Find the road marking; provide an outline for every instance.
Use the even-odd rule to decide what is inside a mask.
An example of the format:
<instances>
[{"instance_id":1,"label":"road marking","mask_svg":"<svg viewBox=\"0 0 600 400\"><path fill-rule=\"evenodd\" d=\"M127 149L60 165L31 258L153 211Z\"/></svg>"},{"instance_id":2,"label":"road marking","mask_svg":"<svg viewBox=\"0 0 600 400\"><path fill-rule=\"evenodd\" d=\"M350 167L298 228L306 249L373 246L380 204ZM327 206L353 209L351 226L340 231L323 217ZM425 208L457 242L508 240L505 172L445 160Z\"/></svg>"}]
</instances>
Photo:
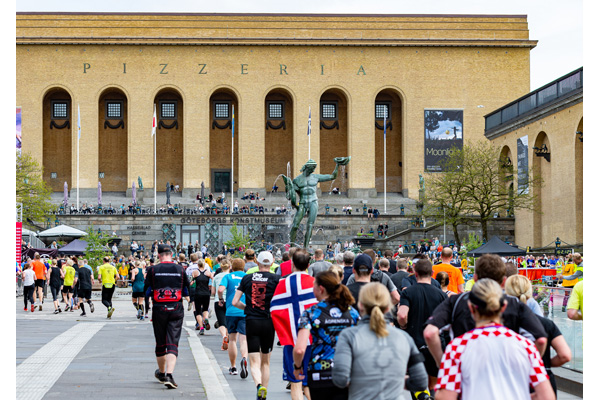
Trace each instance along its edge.
<instances>
[{"instance_id":1,"label":"road marking","mask_svg":"<svg viewBox=\"0 0 600 400\"><path fill-rule=\"evenodd\" d=\"M16 367L16 399L33 400L42 399L89 340L103 327L106 323L79 323L53 339Z\"/></svg>"},{"instance_id":2,"label":"road marking","mask_svg":"<svg viewBox=\"0 0 600 400\"><path fill-rule=\"evenodd\" d=\"M200 378L204 386L207 397L207 400L230 400L236 398L214 358L210 359L204 347L194 330L184 327L188 334L188 341L196 364L198 369ZM186 321L188 326L190 321Z\"/></svg>"}]
</instances>

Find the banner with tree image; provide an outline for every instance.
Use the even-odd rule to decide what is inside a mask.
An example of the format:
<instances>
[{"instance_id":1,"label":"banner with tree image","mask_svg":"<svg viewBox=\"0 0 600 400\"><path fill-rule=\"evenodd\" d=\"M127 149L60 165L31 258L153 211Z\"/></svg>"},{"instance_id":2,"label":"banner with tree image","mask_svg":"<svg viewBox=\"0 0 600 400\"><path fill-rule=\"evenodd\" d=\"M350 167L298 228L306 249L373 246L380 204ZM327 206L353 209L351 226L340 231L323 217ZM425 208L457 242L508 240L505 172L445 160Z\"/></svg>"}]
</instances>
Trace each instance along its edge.
<instances>
[{"instance_id":1,"label":"banner with tree image","mask_svg":"<svg viewBox=\"0 0 600 400\"><path fill-rule=\"evenodd\" d=\"M463 110L425 110L424 118L425 136L425 172L444 172L443 165L445 161L451 153L453 148L460 150L463 145Z\"/></svg>"}]
</instances>

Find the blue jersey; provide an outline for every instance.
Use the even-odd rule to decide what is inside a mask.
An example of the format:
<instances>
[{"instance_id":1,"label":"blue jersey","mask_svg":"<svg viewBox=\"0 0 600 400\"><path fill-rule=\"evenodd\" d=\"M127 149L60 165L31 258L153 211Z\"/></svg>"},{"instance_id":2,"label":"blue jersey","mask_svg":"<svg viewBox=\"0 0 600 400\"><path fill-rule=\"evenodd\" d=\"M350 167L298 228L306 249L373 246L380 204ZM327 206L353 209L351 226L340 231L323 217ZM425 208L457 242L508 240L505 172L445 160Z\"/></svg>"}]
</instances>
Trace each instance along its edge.
<instances>
[{"instance_id":1,"label":"blue jersey","mask_svg":"<svg viewBox=\"0 0 600 400\"><path fill-rule=\"evenodd\" d=\"M338 307L328 303L324 300L304 311L299 320L298 325L298 329L309 329L311 333L313 340L311 348L311 357L309 363L309 371L318 372L323 374L322 379L327 379L326 376L330 375L338 336L346 328L355 325L360 318L358 311L351 307L343 313Z\"/></svg>"},{"instance_id":2,"label":"blue jersey","mask_svg":"<svg viewBox=\"0 0 600 400\"><path fill-rule=\"evenodd\" d=\"M239 317L244 317L245 315L244 311L238 308L233 306L232 303L234 297L237 289L241 282L242 278L246 275L244 271L235 271L225 275L222 279L219 286L224 286L226 289L226 316ZM242 295L240 301L245 302L245 295Z\"/></svg>"}]
</instances>

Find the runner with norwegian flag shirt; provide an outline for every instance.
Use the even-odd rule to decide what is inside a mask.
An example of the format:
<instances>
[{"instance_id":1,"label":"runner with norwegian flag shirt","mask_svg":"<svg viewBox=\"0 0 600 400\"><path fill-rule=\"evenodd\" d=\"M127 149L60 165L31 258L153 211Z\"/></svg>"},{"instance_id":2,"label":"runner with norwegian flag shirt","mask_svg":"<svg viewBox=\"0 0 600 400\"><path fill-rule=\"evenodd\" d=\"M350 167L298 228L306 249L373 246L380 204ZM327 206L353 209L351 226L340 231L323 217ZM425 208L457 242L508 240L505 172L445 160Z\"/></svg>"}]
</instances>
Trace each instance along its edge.
<instances>
[{"instance_id":1,"label":"runner with norwegian flag shirt","mask_svg":"<svg viewBox=\"0 0 600 400\"><path fill-rule=\"evenodd\" d=\"M305 249L299 249L292 255L292 273L279 282L272 300L270 309L274 327L280 341L283 346L283 380L291 382L291 392L292 398L302 398L303 386L308 394L308 385L306 376L300 381L294 375L294 368L293 349L296 344L298 328L298 322L303 312L318 303L313 290L314 278L307 273L311 256ZM310 357L310 347L303 360L303 369L307 370Z\"/></svg>"}]
</instances>

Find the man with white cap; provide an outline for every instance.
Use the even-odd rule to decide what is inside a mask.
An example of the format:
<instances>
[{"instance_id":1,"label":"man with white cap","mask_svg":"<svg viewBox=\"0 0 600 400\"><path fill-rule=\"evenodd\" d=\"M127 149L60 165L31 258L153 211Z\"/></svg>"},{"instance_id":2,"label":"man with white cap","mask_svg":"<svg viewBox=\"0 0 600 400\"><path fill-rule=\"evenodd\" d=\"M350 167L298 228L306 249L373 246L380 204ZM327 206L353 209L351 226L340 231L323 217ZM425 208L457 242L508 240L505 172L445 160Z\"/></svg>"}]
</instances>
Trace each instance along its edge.
<instances>
[{"instance_id":1,"label":"man with white cap","mask_svg":"<svg viewBox=\"0 0 600 400\"><path fill-rule=\"evenodd\" d=\"M270 312L270 304L280 278L278 275L270 272L270 268L274 261L271 253L265 251L260 253L257 259L259 267L258 271L243 277L232 301L233 306L244 310L246 318L246 333L251 373L257 388L257 399L266 399L267 390L270 374L270 355L273 348L275 333ZM245 294L245 304L239 300Z\"/></svg>"}]
</instances>

